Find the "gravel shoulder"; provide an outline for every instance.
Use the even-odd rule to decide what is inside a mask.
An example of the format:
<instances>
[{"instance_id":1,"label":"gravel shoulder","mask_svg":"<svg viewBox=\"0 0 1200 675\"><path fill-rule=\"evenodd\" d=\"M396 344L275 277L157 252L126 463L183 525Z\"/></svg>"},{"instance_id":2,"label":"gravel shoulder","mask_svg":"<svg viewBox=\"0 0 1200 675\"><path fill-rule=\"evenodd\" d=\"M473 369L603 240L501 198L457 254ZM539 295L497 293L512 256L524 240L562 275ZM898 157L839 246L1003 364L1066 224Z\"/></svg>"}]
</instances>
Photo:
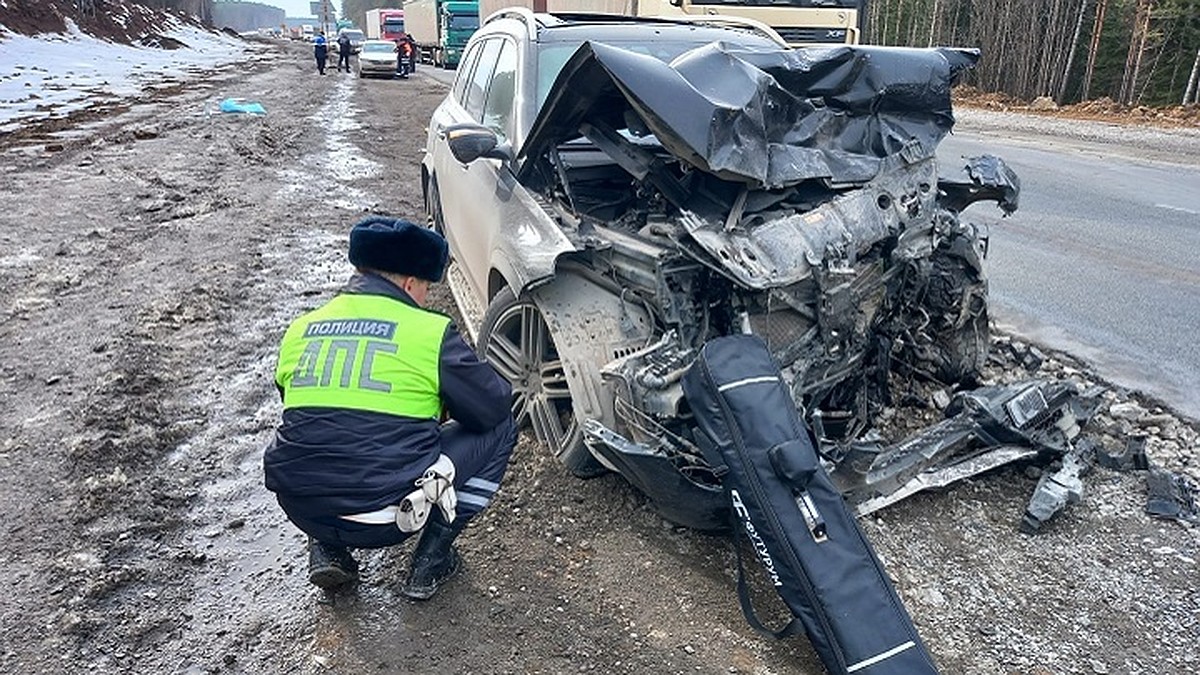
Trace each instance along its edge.
<instances>
[{"instance_id":1,"label":"gravel shoulder","mask_svg":"<svg viewBox=\"0 0 1200 675\"><path fill-rule=\"evenodd\" d=\"M7 672L353 673L366 672L545 673L821 673L820 665L804 638L773 642L757 636L741 617L734 588L736 562L728 538L674 527L657 516L643 497L614 475L584 482L571 477L524 434L498 499L461 539L468 571L426 605L407 602L399 594L407 550L362 551L366 577L356 597L327 608L305 581L302 540L262 486L261 455L280 410L271 380L275 346L290 318L328 298L348 276L343 243L350 224L367 211L422 218L419 164L428 116L446 87L424 76L401 82L316 74L302 45L281 45L255 65L225 72L57 132L23 134L2 151L7 168L0 176L0 464L6 477L0 554L7 592L0 601L0 667ZM1015 529L1039 475L1037 467L1010 467L939 493L919 495L862 520L943 673L1185 673L1199 670L1200 592L1196 588L1199 530L1145 515L1145 475L1097 469L1086 479L1086 495L1035 537ZM1131 433L1145 434L1154 462L1200 479L1196 426L1136 394L1114 390L1094 427L1097 442L1116 451ZM962 123L999 134L1070 133L972 112ZM1093 382L1097 379L1066 355L1050 354L1038 374ZM236 117L210 112L219 95L263 102L266 117ZM997 381L1019 376L1004 339L989 375ZM893 410L896 430L934 417L930 407ZM454 311L444 291L435 302Z\"/></svg>"},{"instance_id":2,"label":"gravel shoulder","mask_svg":"<svg viewBox=\"0 0 1200 675\"><path fill-rule=\"evenodd\" d=\"M1162 128L1115 121L1111 122L1021 113L960 106L955 109L955 133L969 133L996 137L1043 147L1058 147L1104 156L1114 155L1139 160L1151 160L1189 166L1200 166L1200 127Z\"/></svg>"}]
</instances>

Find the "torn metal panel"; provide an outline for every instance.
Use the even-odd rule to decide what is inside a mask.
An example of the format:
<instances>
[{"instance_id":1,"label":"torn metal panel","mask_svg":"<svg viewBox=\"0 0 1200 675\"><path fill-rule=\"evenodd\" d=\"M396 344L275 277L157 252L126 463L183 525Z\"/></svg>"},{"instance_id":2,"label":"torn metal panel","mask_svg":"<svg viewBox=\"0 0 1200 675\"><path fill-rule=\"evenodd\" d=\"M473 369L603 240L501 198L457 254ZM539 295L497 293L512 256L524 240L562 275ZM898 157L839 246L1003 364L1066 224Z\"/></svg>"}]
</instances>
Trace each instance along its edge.
<instances>
[{"instance_id":1,"label":"torn metal panel","mask_svg":"<svg viewBox=\"0 0 1200 675\"><path fill-rule=\"evenodd\" d=\"M726 495L719 483L699 481L680 471L676 460L661 448L631 441L594 420L589 420L584 427L585 438L590 448L651 499L659 513L673 522L700 530L717 530L729 526L728 503Z\"/></svg>"},{"instance_id":2,"label":"torn metal panel","mask_svg":"<svg viewBox=\"0 0 1200 675\"><path fill-rule=\"evenodd\" d=\"M1012 213L1018 208L1020 185L1019 177L1001 158L991 155L984 155L976 157L965 158L965 162L958 167L959 174L944 173L938 177L938 187L944 194L939 201L947 208L959 213L972 203L986 200L995 201L1006 215Z\"/></svg>"},{"instance_id":3,"label":"torn metal panel","mask_svg":"<svg viewBox=\"0 0 1200 675\"><path fill-rule=\"evenodd\" d=\"M949 92L956 76L979 60L977 50L938 48L839 47L796 50L756 50L717 42L689 51L668 65L650 56L599 43L585 43L563 67L521 151L521 159L536 158L550 148L581 136L580 125L586 121L620 129L628 127L625 116L630 109L664 148L696 168L724 179L772 189L820 178L835 184L864 183L878 175L884 158L906 152L913 160L932 156L939 142L953 125ZM521 175L527 178L532 162L525 161Z\"/></svg>"},{"instance_id":4,"label":"torn metal panel","mask_svg":"<svg viewBox=\"0 0 1200 675\"><path fill-rule=\"evenodd\" d=\"M922 491L944 488L954 483L1018 461L1036 457L1040 452L1035 448L1005 445L989 449L980 454L961 459L956 459L949 463L934 465L922 471L891 492L868 499L857 504L854 512L860 516L867 515Z\"/></svg>"}]
</instances>

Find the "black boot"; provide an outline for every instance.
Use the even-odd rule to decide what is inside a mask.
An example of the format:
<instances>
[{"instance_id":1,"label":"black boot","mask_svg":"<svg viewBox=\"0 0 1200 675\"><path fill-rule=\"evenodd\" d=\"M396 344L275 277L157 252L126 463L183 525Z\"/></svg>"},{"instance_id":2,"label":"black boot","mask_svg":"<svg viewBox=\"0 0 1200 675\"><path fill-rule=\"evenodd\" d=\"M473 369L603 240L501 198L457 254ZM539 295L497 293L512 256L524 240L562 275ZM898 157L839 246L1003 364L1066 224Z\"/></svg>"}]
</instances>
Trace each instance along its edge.
<instances>
[{"instance_id":1,"label":"black boot","mask_svg":"<svg viewBox=\"0 0 1200 675\"><path fill-rule=\"evenodd\" d=\"M308 541L309 561L309 579L311 583L325 590L330 590L358 582L358 572L358 564L346 548L321 543L310 537Z\"/></svg>"},{"instance_id":2,"label":"black boot","mask_svg":"<svg viewBox=\"0 0 1200 675\"><path fill-rule=\"evenodd\" d=\"M439 586L459 572L461 567L461 558L452 543L461 530L461 526L447 525L438 513L429 518L412 555L412 564L409 578L401 590L404 595L414 600L427 600L435 594Z\"/></svg>"}]
</instances>

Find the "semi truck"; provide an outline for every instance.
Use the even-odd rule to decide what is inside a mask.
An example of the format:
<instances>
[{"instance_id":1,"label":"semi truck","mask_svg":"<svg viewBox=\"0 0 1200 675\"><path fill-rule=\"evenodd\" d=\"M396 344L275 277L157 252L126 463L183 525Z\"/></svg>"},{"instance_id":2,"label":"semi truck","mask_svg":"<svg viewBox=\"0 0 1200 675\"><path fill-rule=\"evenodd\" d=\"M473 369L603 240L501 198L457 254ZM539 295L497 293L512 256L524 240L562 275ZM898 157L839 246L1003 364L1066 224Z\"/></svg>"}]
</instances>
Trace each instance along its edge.
<instances>
[{"instance_id":1,"label":"semi truck","mask_svg":"<svg viewBox=\"0 0 1200 675\"><path fill-rule=\"evenodd\" d=\"M406 38L405 11L399 8L379 8L366 11L365 31L368 39L397 41Z\"/></svg>"},{"instance_id":2,"label":"semi truck","mask_svg":"<svg viewBox=\"0 0 1200 675\"><path fill-rule=\"evenodd\" d=\"M695 16L727 16L751 19L771 27L791 46L838 43L843 44L859 44L866 19L866 0L567 0L480 0L480 15L484 20L493 13L509 6L525 7L536 12L584 13L601 13L648 17Z\"/></svg>"},{"instance_id":3,"label":"semi truck","mask_svg":"<svg viewBox=\"0 0 1200 675\"><path fill-rule=\"evenodd\" d=\"M412 0L404 4L407 32L414 38L418 51L418 56L422 63L428 63L444 68L456 67L467 41L479 26L479 0Z\"/></svg>"}]
</instances>

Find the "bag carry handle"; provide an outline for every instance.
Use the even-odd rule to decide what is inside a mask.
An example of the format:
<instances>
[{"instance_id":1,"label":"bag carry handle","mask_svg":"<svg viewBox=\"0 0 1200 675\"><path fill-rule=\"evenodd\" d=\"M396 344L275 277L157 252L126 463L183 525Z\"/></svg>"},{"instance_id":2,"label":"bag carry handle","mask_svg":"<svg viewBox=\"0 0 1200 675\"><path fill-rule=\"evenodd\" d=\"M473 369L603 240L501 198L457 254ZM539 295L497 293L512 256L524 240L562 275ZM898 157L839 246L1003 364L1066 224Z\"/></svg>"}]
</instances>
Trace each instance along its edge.
<instances>
[{"instance_id":1,"label":"bag carry handle","mask_svg":"<svg viewBox=\"0 0 1200 675\"><path fill-rule=\"evenodd\" d=\"M740 524L734 509L730 509L733 530L732 541L737 561L738 571L737 587L739 602L745 618L749 625L762 635L779 640L799 634L803 629L803 625L797 617L793 616L789 622L778 630L771 630L759 619L754 609L749 593L739 539Z\"/></svg>"}]
</instances>

